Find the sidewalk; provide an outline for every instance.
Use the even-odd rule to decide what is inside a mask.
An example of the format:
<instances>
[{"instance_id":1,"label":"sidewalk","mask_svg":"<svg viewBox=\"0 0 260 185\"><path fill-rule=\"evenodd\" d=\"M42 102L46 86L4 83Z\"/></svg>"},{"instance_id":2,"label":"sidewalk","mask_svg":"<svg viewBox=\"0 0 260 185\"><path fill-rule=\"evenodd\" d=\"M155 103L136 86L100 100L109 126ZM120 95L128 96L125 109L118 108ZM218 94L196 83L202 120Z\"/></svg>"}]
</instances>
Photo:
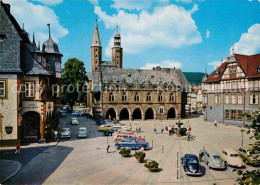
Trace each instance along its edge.
<instances>
[{"instance_id":1,"label":"sidewalk","mask_svg":"<svg viewBox=\"0 0 260 185\"><path fill-rule=\"evenodd\" d=\"M0 160L0 184L4 182L12 177L20 170L22 165L21 163L17 161L7 160Z\"/></svg>"},{"instance_id":2,"label":"sidewalk","mask_svg":"<svg viewBox=\"0 0 260 185\"><path fill-rule=\"evenodd\" d=\"M57 142L51 142L49 143L44 143L40 144L36 143L32 143L28 145L21 145L21 149L24 148L28 148L39 147L43 147L47 146L45 147L55 146L59 143ZM14 146L2 146L4 147L0 147L0 151L3 150L7 150L14 149L15 151L16 147Z\"/></svg>"}]
</instances>

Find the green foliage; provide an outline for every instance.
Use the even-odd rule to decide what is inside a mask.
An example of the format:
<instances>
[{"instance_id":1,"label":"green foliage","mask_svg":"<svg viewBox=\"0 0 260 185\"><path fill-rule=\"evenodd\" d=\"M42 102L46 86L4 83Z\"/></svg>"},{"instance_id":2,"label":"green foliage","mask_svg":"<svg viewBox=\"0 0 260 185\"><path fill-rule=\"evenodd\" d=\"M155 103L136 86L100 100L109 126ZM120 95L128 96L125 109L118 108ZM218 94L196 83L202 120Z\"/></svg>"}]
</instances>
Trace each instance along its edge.
<instances>
[{"instance_id":1,"label":"green foliage","mask_svg":"<svg viewBox=\"0 0 260 185\"><path fill-rule=\"evenodd\" d=\"M146 153L145 153L141 151L137 151L134 155L134 157L138 158L143 159L146 157Z\"/></svg>"},{"instance_id":2,"label":"green foliage","mask_svg":"<svg viewBox=\"0 0 260 185\"><path fill-rule=\"evenodd\" d=\"M244 116L245 116L248 118L252 118L253 120L253 121L252 125L249 125L245 126L248 130L247 129L246 134L248 134L252 133L253 135L250 139L256 138L254 139L256 140L254 144L251 144L252 149L250 150L255 151L260 151L260 138L259 134L260 130L260 111L256 111L254 112L250 112L245 114ZM238 180L239 184L260 184L260 169L255 169L257 170L247 171L243 172L242 170L233 170L238 172L236 173L241 176L239 178ZM254 157L257 161L257 159L260 160L260 156L258 155L255 157ZM248 155L251 156L253 155ZM242 133L242 130L241 131Z\"/></svg>"},{"instance_id":3,"label":"green foliage","mask_svg":"<svg viewBox=\"0 0 260 185\"><path fill-rule=\"evenodd\" d=\"M81 101L85 99L86 94L84 91L84 86L87 80L86 72L83 61L81 61L75 58L71 58L65 63L64 68L62 71L62 83L63 87L62 92L62 100L65 104L69 104L72 109L75 104L76 101Z\"/></svg>"},{"instance_id":4,"label":"green foliage","mask_svg":"<svg viewBox=\"0 0 260 185\"><path fill-rule=\"evenodd\" d=\"M131 149L129 148L122 148L119 153L119 154L127 156L129 156L131 152Z\"/></svg>"},{"instance_id":5,"label":"green foliage","mask_svg":"<svg viewBox=\"0 0 260 185\"><path fill-rule=\"evenodd\" d=\"M192 85L200 86L201 85L201 81L203 77L205 74L206 73L196 72L183 72L183 73L187 79L190 83Z\"/></svg>"},{"instance_id":6,"label":"green foliage","mask_svg":"<svg viewBox=\"0 0 260 185\"><path fill-rule=\"evenodd\" d=\"M159 165L160 164L155 161L153 159L152 161L148 161L144 166L147 168L152 169L158 169Z\"/></svg>"}]
</instances>

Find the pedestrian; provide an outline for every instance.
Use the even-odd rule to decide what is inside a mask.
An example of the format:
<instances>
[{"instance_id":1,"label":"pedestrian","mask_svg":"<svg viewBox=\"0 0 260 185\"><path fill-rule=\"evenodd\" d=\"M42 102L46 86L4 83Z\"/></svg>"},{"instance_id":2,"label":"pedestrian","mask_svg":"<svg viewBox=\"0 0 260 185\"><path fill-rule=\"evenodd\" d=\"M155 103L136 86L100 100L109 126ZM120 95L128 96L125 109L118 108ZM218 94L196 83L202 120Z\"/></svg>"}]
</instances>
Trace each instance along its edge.
<instances>
[{"instance_id":1,"label":"pedestrian","mask_svg":"<svg viewBox=\"0 0 260 185\"><path fill-rule=\"evenodd\" d=\"M140 133L141 131L141 125L140 124L138 125L139 129L138 127Z\"/></svg>"},{"instance_id":2,"label":"pedestrian","mask_svg":"<svg viewBox=\"0 0 260 185\"><path fill-rule=\"evenodd\" d=\"M132 127L130 122L130 131L132 131Z\"/></svg>"},{"instance_id":3,"label":"pedestrian","mask_svg":"<svg viewBox=\"0 0 260 185\"><path fill-rule=\"evenodd\" d=\"M155 124L154 126L154 133L156 134L157 131L156 126Z\"/></svg>"},{"instance_id":4,"label":"pedestrian","mask_svg":"<svg viewBox=\"0 0 260 185\"><path fill-rule=\"evenodd\" d=\"M137 123L136 125L135 123L135 132L138 133Z\"/></svg>"},{"instance_id":5,"label":"pedestrian","mask_svg":"<svg viewBox=\"0 0 260 185\"><path fill-rule=\"evenodd\" d=\"M56 143L56 140L57 142L58 132L57 131L54 131L54 135L55 139L54 137Z\"/></svg>"},{"instance_id":6,"label":"pedestrian","mask_svg":"<svg viewBox=\"0 0 260 185\"><path fill-rule=\"evenodd\" d=\"M215 119L214 126L217 126L217 121Z\"/></svg>"},{"instance_id":7,"label":"pedestrian","mask_svg":"<svg viewBox=\"0 0 260 185\"><path fill-rule=\"evenodd\" d=\"M169 137L171 134L171 124L168 128L169 133Z\"/></svg>"},{"instance_id":8,"label":"pedestrian","mask_svg":"<svg viewBox=\"0 0 260 185\"><path fill-rule=\"evenodd\" d=\"M162 135L164 131L164 127L162 127L161 129L161 133Z\"/></svg>"},{"instance_id":9,"label":"pedestrian","mask_svg":"<svg viewBox=\"0 0 260 185\"><path fill-rule=\"evenodd\" d=\"M107 149L107 153L109 153L110 144L109 146L108 144Z\"/></svg>"},{"instance_id":10,"label":"pedestrian","mask_svg":"<svg viewBox=\"0 0 260 185\"><path fill-rule=\"evenodd\" d=\"M165 126L165 133L168 134L168 126Z\"/></svg>"},{"instance_id":11,"label":"pedestrian","mask_svg":"<svg viewBox=\"0 0 260 185\"><path fill-rule=\"evenodd\" d=\"M20 154L20 140L18 140L18 143L16 145L16 149L15 154L18 154L16 153Z\"/></svg>"}]
</instances>

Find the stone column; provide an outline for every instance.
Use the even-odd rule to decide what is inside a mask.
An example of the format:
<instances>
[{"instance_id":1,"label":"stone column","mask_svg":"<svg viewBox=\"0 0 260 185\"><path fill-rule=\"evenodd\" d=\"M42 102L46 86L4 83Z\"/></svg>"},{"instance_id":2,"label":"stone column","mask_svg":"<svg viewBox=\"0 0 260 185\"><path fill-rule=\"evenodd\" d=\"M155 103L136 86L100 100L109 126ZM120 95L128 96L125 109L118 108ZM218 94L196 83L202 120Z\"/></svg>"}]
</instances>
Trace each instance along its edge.
<instances>
[{"instance_id":1,"label":"stone column","mask_svg":"<svg viewBox=\"0 0 260 185\"><path fill-rule=\"evenodd\" d=\"M142 120L145 120L145 115L142 115Z\"/></svg>"},{"instance_id":2,"label":"stone column","mask_svg":"<svg viewBox=\"0 0 260 185\"><path fill-rule=\"evenodd\" d=\"M129 120L132 121L133 119L133 115L129 115Z\"/></svg>"},{"instance_id":3,"label":"stone column","mask_svg":"<svg viewBox=\"0 0 260 185\"><path fill-rule=\"evenodd\" d=\"M116 117L116 121L121 121L119 119L119 115L117 113Z\"/></svg>"},{"instance_id":4,"label":"stone column","mask_svg":"<svg viewBox=\"0 0 260 185\"><path fill-rule=\"evenodd\" d=\"M40 116L40 133L41 139L44 139L44 123L42 119L42 116Z\"/></svg>"}]
</instances>

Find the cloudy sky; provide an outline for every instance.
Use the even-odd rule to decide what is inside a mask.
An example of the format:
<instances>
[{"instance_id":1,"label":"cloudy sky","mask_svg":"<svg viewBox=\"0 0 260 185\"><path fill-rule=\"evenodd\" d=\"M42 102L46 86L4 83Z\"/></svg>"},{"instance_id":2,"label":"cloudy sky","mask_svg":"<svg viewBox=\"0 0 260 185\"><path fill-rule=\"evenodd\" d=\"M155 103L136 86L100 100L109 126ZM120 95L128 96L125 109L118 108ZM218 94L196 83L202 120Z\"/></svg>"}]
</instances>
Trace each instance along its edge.
<instances>
[{"instance_id":1,"label":"cloudy sky","mask_svg":"<svg viewBox=\"0 0 260 185\"><path fill-rule=\"evenodd\" d=\"M99 29L103 51L103 61L111 61L111 48L113 44L113 37L117 24L122 38L122 45L124 49L123 68L135 68L150 69L155 66L170 67L177 67L188 72L203 72L206 67L209 73L220 64L221 59L230 55L230 48L234 44L236 53L248 55L260 53L260 0L158 0L3 0L3 2L11 4L11 12L17 20L20 25L24 24L31 37L34 31L37 41L44 42L48 36L48 30L46 24L51 23L52 37L59 45L60 52L64 54L63 63L69 58L75 57L85 62L87 70L90 71L90 45L96 18L98 21Z\"/></svg>"}]
</instances>

